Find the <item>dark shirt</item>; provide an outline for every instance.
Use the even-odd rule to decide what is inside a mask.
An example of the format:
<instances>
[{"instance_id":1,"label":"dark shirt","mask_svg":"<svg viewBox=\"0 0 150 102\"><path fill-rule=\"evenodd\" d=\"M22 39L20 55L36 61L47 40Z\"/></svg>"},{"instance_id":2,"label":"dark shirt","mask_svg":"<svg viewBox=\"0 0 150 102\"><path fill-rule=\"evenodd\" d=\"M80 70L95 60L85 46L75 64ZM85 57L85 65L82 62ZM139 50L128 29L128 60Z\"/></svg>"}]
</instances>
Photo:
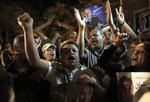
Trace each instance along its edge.
<instances>
[{"instance_id":1,"label":"dark shirt","mask_svg":"<svg viewBox=\"0 0 150 102\"><path fill-rule=\"evenodd\" d=\"M40 73L39 73L34 69L29 66L25 71L21 73L17 70L17 66L16 63L12 63L12 65L7 68L7 72L11 73L13 77L14 83L14 89L16 96L16 102L48 102L50 97L49 96L50 90L49 86L50 88L50 83L47 81L43 80L43 79Z\"/></svg>"}]
</instances>

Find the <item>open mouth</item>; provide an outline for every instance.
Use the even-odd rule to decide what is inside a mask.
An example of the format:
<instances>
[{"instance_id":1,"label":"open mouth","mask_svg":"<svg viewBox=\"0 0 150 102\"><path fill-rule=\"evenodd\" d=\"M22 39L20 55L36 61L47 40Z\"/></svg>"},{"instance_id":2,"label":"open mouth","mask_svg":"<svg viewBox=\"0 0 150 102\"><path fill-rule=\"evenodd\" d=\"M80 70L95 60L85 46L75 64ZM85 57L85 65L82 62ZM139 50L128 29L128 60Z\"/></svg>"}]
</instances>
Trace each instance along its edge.
<instances>
[{"instance_id":1,"label":"open mouth","mask_svg":"<svg viewBox=\"0 0 150 102\"><path fill-rule=\"evenodd\" d=\"M69 57L68 60L75 60L75 55L74 57L73 55Z\"/></svg>"},{"instance_id":2,"label":"open mouth","mask_svg":"<svg viewBox=\"0 0 150 102\"><path fill-rule=\"evenodd\" d=\"M92 44L96 44L97 42L96 38L95 40L94 38L91 42Z\"/></svg>"},{"instance_id":3,"label":"open mouth","mask_svg":"<svg viewBox=\"0 0 150 102\"><path fill-rule=\"evenodd\" d=\"M54 54L51 54L51 56L54 56Z\"/></svg>"},{"instance_id":4,"label":"open mouth","mask_svg":"<svg viewBox=\"0 0 150 102\"><path fill-rule=\"evenodd\" d=\"M106 40L111 40L108 38L106 38Z\"/></svg>"}]
</instances>

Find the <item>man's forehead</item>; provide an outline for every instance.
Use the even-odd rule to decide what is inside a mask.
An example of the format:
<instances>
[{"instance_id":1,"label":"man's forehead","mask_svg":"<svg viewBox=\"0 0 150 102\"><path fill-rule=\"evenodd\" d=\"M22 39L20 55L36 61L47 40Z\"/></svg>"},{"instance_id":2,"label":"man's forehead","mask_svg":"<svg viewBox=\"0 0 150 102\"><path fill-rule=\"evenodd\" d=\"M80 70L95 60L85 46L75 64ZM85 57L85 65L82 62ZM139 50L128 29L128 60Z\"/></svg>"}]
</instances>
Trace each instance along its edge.
<instances>
[{"instance_id":1,"label":"man's forehead","mask_svg":"<svg viewBox=\"0 0 150 102\"><path fill-rule=\"evenodd\" d=\"M91 35L99 35L99 32L98 31L94 31L89 34Z\"/></svg>"},{"instance_id":2,"label":"man's forehead","mask_svg":"<svg viewBox=\"0 0 150 102\"><path fill-rule=\"evenodd\" d=\"M65 49L78 48L73 44L67 44L62 48Z\"/></svg>"}]
</instances>

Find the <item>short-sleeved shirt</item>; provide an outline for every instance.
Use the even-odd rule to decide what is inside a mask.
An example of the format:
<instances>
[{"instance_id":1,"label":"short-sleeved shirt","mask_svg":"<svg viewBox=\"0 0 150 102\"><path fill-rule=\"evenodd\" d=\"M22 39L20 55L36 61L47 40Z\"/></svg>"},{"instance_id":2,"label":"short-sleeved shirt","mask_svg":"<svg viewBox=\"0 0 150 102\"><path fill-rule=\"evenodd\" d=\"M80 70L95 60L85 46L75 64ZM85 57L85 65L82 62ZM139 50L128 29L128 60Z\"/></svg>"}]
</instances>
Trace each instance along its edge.
<instances>
[{"instance_id":1,"label":"short-sleeved shirt","mask_svg":"<svg viewBox=\"0 0 150 102\"><path fill-rule=\"evenodd\" d=\"M84 57L81 63L88 68L92 68L96 63L97 65L97 61L101 55L102 54L98 54L96 51L87 49L88 48L85 48L84 53Z\"/></svg>"},{"instance_id":2,"label":"short-sleeved shirt","mask_svg":"<svg viewBox=\"0 0 150 102\"><path fill-rule=\"evenodd\" d=\"M82 73L82 69L83 70L87 68L81 65L81 64L71 71L70 71L65 68L64 68L62 64L58 62L52 64L49 62L48 61L49 68L48 66L48 71L45 77L45 79L51 81L51 85L55 85L53 86L65 83L68 83L76 79L77 78L79 73Z\"/></svg>"}]
</instances>

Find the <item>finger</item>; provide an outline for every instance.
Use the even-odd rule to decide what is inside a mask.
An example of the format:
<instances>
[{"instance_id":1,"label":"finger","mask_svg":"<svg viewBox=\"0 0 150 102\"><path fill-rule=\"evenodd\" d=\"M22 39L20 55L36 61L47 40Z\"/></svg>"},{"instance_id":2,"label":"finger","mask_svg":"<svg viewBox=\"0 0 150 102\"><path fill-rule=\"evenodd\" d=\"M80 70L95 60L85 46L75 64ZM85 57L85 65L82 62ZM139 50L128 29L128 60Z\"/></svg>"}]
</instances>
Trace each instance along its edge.
<instances>
[{"instance_id":1,"label":"finger","mask_svg":"<svg viewBox=\"0 0 150 102\"><path fill-rule=\"evenodd\" d=\"M25 12L24 14L27 20L32 21L33 21L33 20L28 13Z\"/></svg>"},{"instance_id":2,"label":"finger","mask_svg":"<svg viewBox=\"0 0 150 102\"><path fill-rule=\"evenodd\" d=\"M109 5L110 6L109 0L107 0L106 3L106 11L110 10L109 9Z\"/></svg>"},{"instance_id":3,"label":"finger","mask_svg":"<svg viewBox=\"0 0 150 102\"><path fill-rule=\"evenodd\" d=\"M83 19L83 22L87 21L86 20L85 16Z\"/></svg>"},{"instance_id":4,"label":"finger","mask_svg":"<svg viewBox=\"0 0 150 102\"><path fill-rule=\"evenodd\" d=\"M119 13L122 14L122 7L120 5L119 9Z\"/></svg>"},{"instance_id":5,"label":"finger","mask_svg":"<svg viewBox=\"0 0 150 102\"><path fill-rule=\"evenodd\" d=\"M24 22L26 19L25 13L24 15L23 13L20 17L20 21Z\"/></svg>"},{"instance_id":6,"label":"finger","mask_svg":"<svg viewBox=\"0 0 150 102\"><path fill-rule=\"evenodd\" d=\"M25 17L29 19L30 18L29 14L25 12L24 15L27 16Z\"/></svg>"},{"instance_id":7,"label":"finger","mask_svg":"<svg viewBox=\"0 0 150 102\"><path fill-rule=\"evenodd\" d=\"M17 21L21 21L22 16L20 14L17 19L19 20Z\"/></svg>"},{"instance_id":8,"label":"finger","mask_svg":"<svg viewBox=\"0 0 150 102\"><path fill-rule=\"evenodd\" d=\"M121 16L124 21L124 13L122 13Z\"/></svg>"},{"instance_id":9,"label":"finger","mask_svg":"<svg viewBox=\"0 0 150 102\"><path fill-rule=\"evenodd\" d=\"M116 8L115 7L116 15L119 15L118 9Z\"/></svg>"},{"instance_id":10,"label":"finger","mask_svg":"<svg viewBox=\"0 0 150 102\"><path fill-rule=\"evenodd\" d=\"M76 13L76 8L74 8L74 13Z\"/></svg>"}]
</instances>

